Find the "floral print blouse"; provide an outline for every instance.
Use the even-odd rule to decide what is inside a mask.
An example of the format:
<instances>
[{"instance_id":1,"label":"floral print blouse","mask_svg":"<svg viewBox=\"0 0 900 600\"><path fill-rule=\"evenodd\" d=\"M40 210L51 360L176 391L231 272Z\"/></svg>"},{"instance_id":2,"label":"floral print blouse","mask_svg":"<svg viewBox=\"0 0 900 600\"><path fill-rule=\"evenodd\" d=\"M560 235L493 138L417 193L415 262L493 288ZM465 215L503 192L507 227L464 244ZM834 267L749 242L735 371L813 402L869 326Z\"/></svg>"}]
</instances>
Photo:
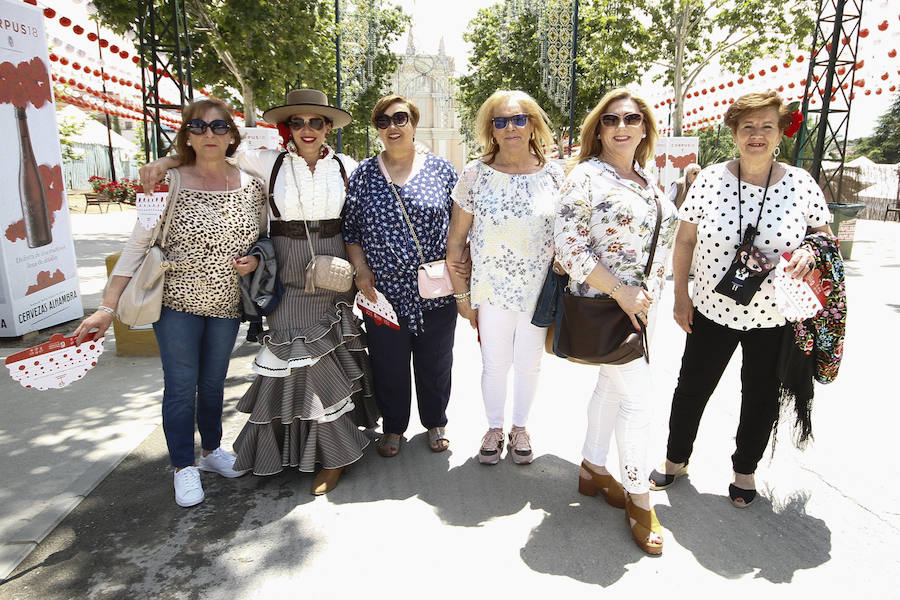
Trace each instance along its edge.
<instances>
[{"instance_id":1,"label":"floral print blouse","mask_svg":"<svg viewBox=\"0 0 900 600\"><path fill-rule=\"evenodd\" d=\"M554 253L553 227L559 195L565 176L561 167L549 161L535 174L509 174L499 171L479 160L473 160L463 169L452 195L455 202L474 217L470 235L472 264L471 301L473 308L485 302L496 307L519 312L533 312L542 285Z\"/></svg>"},{"instance_id":2,"label":"floral print blouse","mask_svg":"<svg viewBox=\"0 0 900 600\"><path fill-rule=\"evenodd\" d=\"M398 202L375 157L362 161L349 180L349 187L343 224L344 241L349 244L356 243L361 245L368 264L375 276L375 286L388 299L399 317L408 317L410 331L418 335L424 323L423 312L437 309L453 302L452 296L432 299L422 299L418 293L417 270L422 261ZM449 161L429 153L419 169L413 172L402 187L394 186L403 202L422 248L426 262L446 258L446 243L452 202L450 194L457 181L456 171Z\"/></svg>"},{"instance_id":3,"label":"floral print blouse","mask_svg":"<svg viewBox=\"0 0 900 600\"><path fill-rule=\"evenodd\" d=\"M633 169L650 184L645 188L630 180L620 177L612 166L594 157L574 167L567 178L555 224L556 256L570 276L569 290L573 295L595 297L605 294L584 283L599 261L627 285L639 285L644 279L643 273L649 253L656 222L656 210L655 195L663 211L657 248L646 287L655 300L660 297L664 280L667 257L673 243L678 221L675 208L636 162Z\"/></svg>"}]
</instances>

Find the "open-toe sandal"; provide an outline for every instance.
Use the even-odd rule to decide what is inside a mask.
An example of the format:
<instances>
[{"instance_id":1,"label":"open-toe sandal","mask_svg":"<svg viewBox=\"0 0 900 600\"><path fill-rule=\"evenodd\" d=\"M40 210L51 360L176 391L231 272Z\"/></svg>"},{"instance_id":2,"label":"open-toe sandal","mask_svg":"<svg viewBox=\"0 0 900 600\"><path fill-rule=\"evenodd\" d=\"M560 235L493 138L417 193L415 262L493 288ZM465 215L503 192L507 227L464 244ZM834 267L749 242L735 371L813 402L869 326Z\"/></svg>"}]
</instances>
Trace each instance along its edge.
<instances>
[{"instance_id":1,"label":"open-toe sandal","mask_svg":"<svg viewBox=\"0 0 900 600\"><path fill-rule=\"evenodd\" d=\"M449 447L449 440L446 436L444 427L436 427L428 429L427 433L429 442L429 448L436 453L446 451Z\"/></svg>"},{"instance_id":2,"label":"open-toe sandal","mask_svg":"<svg viewBox=\"0 0 900 600\"><path fill-rule=\"evenodd\" d=\"M401 436L398 434L386 433L382 435L377 444L377 449L379 454L384 457L394 457L399 453L400 449Z\"/></svg>"},{"instance_id":3,"label":"open-toe sandal","mask_svg":"<svg viewBox=\"0 0 900 600\"><path fill-rule=\"evenodd\" d=\"M687 474L688 470L688 462L686 461L674 474L667 474L654 469L650 475L650 489L656 491L664 490L669 487L675 482L677 478L681 477Z\"/></svg>"},{"instance_id":4,"label":"open-toe sandal","mask_svg":"<svg viewBox=\"0 0 900 600\"><path fill-rule=\"evenodd\" d=\"M757 495L757 491L754 489L749 490L738 487L733 484L729 484L729 496L732 503L736 508L747 508L755 499Z\"/></svg>"},{"instance_id":5,"label":"open-toe sandal","mask_svg":"<svg viewBox=\"0 0 900 600\"><path fill-rule=\"evenodd\" d=\"M598 492L605 498L607 503L616 508L625 508L626 497L624 487L610 474L600 474L595 472L583 461L581 467L582 471L579 475L579 481L578 490L581 494L594 497ZM588 472L589 476L585 477L584 472Z\"/></svg>"},{"instance_id":6,"label":"open-toe sandal","mask_svg":"<svg viewBox=\"0 0 900 600\"><path fill-rule=\"evenodd\" d=\"M626 504L625 508L627 521L631 529L632 535L635 542L638 547L645 552L652 555L658 555L662 554L663 546L662 542L650 541L651 534L657 534L661 541L662 535L662 530L652 506L649 510L643 509L635 505L629 496L626 496ZM632 519L636 522L631 523Z\"/></svg>"}]
</instances>

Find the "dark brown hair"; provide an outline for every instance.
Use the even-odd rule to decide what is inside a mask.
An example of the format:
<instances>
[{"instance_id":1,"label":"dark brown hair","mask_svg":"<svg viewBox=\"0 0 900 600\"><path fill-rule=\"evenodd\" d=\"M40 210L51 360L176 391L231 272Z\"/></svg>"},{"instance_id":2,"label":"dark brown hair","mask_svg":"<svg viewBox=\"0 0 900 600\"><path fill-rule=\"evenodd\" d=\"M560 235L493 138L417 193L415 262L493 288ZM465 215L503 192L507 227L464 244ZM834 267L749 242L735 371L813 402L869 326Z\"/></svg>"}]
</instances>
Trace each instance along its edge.
<instances>
[{"instance_id":1,"label":"dark brown hair","mask_svg":"<svg viewBox=\"0 0 900 600\"><path fill-rule=\"evenodd\" d=\"M374 126L376 116L383 114L392 103L405 103L409 108L409 117L413 127L417 127L420 116L419 109L410 100L403 96L394 94L383 97L378 101L373 109L371 119Z\"/></svg>"},{"instance_id":2,"label":"dark brown hair","mask_svg":"<svg viewBox=\"0 0 900 600\"><path fill-rule=\"evenodd\" d=\"M196 155L192 147L187 144L189 132L187 128L190 121L198 118L211 108L219 111L223 120L227 122L231 128L231 132L235 141L229 145L226 151L226 156L232 156L240 143L241 137L231 113L231 109L224 103L218 100L210 99L202 99L191 102L182 110L182 124L176 135L174 145L177 153L181 160L181 164L186 165L193 164L196 159Z\"/></svg>"},{"instance_id":3,"label":"dark brown hair","mask_svg":"<svg viewBox=\"0 0 900 600\"><path fill-rule=\"evenodd\" d=\"M767 108L774 108L779 115L778 124L779 129L782 133L791 124L791 114L788 106L777 92L771 90L766 92L755 92L746 94L738 98L727 110L724 119L725 125L729 127L733 134L735 133L740 119L749 112Z\"/></svg>"}]
</instances>

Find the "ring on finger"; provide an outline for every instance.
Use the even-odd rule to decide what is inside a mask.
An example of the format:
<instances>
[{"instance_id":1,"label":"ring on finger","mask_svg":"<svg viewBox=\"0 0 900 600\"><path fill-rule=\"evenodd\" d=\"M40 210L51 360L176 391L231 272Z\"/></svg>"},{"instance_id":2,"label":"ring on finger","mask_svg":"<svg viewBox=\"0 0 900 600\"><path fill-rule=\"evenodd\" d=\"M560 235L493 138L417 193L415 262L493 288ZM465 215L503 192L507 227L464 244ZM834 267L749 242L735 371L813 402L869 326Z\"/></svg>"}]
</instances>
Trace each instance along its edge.
<instances>
[{"instance_id":1,"label":"ring on finger","mask_svg":"<svg viewBox=\"0 0 900 600\"><path fill-rule=\"evenodd\" d=\"M639 312L635 315L642 319L646 318L645 317L645 315L643 312Z\"/></svg>"}]
</instances>

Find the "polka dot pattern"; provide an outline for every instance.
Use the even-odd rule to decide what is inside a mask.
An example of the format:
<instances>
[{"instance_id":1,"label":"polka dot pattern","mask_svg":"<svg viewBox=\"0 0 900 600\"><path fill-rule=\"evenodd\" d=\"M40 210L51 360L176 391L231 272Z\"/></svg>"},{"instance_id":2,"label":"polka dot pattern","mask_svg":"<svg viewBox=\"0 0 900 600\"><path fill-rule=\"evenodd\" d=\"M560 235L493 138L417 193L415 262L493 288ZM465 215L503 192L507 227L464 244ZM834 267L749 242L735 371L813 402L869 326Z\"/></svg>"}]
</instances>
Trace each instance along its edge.
<instances>
[{"instance_id":1,"label":"polka dot pattern","mask_svg":"<svg viewBox=\"0 0 900 600\"><path fill-rule=\"evenodd\" d=\"M738 231L739 213L738 178L726 168L725 162L704 169L692 186L679 212L680 219L697 225L697 241L694 252L694 278L693 301L695 308L712 321L731 328L743 330L784 325L785 321L776 308L772 273L764 282L748 306L739 305L732 299L717 293L713 290L729 268L743 233ZM758 235L753 243L768 257L774 260L784 252L792 252L802 243L808 227L819 227L829 222L829 212L821 189L805 170L785 164L786 172L779 180L771 184L762 209ZM741 182L740 218L744 228L755 223L760 214L760 203L765 191L763 187Z\"/></svg>"}]
</instances>

